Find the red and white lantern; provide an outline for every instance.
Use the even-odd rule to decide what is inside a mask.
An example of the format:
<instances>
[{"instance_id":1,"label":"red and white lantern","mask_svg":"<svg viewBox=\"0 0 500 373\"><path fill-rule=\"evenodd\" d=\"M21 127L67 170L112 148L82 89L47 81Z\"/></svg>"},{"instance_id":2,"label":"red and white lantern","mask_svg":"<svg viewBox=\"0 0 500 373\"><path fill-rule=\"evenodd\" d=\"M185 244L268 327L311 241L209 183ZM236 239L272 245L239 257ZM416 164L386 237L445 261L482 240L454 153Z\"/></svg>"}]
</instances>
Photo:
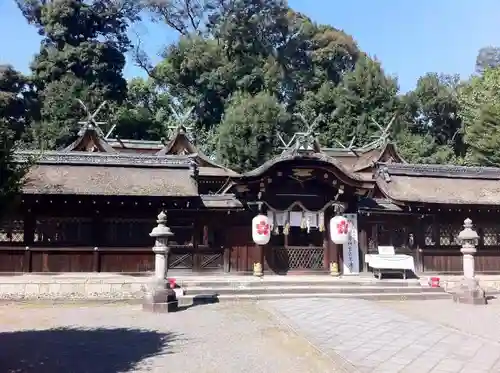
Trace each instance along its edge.
<instances>
[{"instance_id":1,"label":"red and white lantern","mask_svg":"<svg viewBox=\"0 0 500 373\"><path fill-rule=\"evenodd\" d=\"M330 221L329 227L331 239L335 244L343 244L347 243L351 228L349 222L345 217L341 216L334 216Z\"/></svg>"},{"instance_id":2,"label":"red and white lantern","mask_svg":"<svg viewBox=\"0 0 500 373\"><path fill-rule=\"evenodd\" d=\"M252 223L252 237L254 242L258 245L266 245L270 241L271 231L271 227L269 222L269 218L265 215L259 214L253 218Z\"/></svg>"}]
</instances>

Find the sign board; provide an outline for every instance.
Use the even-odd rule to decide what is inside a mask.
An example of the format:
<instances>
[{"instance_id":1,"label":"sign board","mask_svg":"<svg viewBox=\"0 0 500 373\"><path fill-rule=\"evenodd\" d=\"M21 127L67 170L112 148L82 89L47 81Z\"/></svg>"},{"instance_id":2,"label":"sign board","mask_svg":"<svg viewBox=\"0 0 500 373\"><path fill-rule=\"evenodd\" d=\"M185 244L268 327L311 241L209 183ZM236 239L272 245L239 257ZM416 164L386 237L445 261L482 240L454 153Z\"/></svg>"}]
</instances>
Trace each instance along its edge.
<instances>
[{"instance_id":1,"label":"sign board","mask_svg":"<svg viewBox=\"0 0 500 373\"><path fill-rule=\"evenodd\" d=\"M349 221L350 229L350 233L347 242L343 246L343 275L352 275L359 274L359 246L358 227L357 214L344 214L344 217Z\"/></svg>"}]
</instances>

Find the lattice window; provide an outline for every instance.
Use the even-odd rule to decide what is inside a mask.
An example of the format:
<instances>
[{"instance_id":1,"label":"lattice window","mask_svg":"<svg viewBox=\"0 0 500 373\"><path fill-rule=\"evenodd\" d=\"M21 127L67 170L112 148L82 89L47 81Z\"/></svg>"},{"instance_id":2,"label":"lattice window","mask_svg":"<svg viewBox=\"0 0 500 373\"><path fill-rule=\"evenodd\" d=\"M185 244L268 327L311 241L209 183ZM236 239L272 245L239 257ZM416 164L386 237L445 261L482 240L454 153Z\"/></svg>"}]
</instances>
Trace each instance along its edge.
<instances>
[{"instance_id":1,"label":"lattice window","mask_svg":"<svg viewBox=\"0 0 500 373\"><path fill-rule=\"evenodd\" d=\"M10 220L6 221L0 221L0 243L20 243L24 242L24 222L21 220Z\"/></svg>"},{"instance_id":2,"label":"lattice window","mask_svg":"<svg viewBox=\"0 0 500 373\"><path fill-rule=\"evenodd\" d=\"M193 254L191 253L183 254L179 254L171 253L169 256L168 261L169 259L168 268L171 269L192 269L193 267Z\"/></svg>"},{"instance_id":3,"label":"lattice window","mask_svg":"<svg viewBox=\"0 0 500 373\"><path fill-rule=\"evenodd\" d=\"M500 226L486 226L488 227L484 227L482 231L483 235L483 242L484 246L495 246L499 245L500 241Z\"/></svg>"},{"instance_id":4,"label":"lattice window","mask_svg":"<svg viewBox=\"0 0 500 373\"><path fill-rule=\"evenodd\" d=\"M74 217L76 218L45 218L37 219L34 238L34 243L52 244L57 243L61 244L82 245L92 245L92 223L91 219Z\"/></svg>"},{"instance_id":5,"label":"lattice window","mask_svg":"<svg viewBox=\"0 0 500 373\"><path fill-rule=\"evenodd\" d=\"M424 227L424 245L427 246L435 246L436 244L435 240L434 239L434 230L433 225L428 225Z\"/></svg>"},{"instance_id":6,"label":"lattice window","mask_svg":"<svg viewBox=\"0 0 500 373\"><path fill-rule=\"evenodd\" d=\"M150 246L153 240L149 235L151 231L156 225L154 220L148 219L106 219L104 222L104 244L112 246Z\"/></svg>"},{"instance_id":7,"label":"lattice window","mask_svg":"<svg viewBox=\"0 0 500 373\"><path fill-rule=\"evenodd\" d=\"M278 265L283 268L290 269L323 269L324 265L324 251L323 247L282 247L278 248L275 248L275 258Z\"/></svg>"},{"instance_id":8,"label":"lattice window","mask_svg":"<svg viewBox=\"0 0 500 373\"><path fill-rule=\"evenodd\" d=\"M449 225L440 225L439 236L439 242L441 246L461 245L458 238L461 228L459 225L451 225L447 224Z\"/></svg>"},{"instance_id":9,"label":"lattice window","mask_svg":"<svg viewBox=\"0 0 500 373\"><path fill-rule=\"evenodd\" d=\"M223 254L221 253L210 253L208 254L202 254L200 257L200 267L203 269L219 269L223 267Z\"/></svg>"}]
</instances>

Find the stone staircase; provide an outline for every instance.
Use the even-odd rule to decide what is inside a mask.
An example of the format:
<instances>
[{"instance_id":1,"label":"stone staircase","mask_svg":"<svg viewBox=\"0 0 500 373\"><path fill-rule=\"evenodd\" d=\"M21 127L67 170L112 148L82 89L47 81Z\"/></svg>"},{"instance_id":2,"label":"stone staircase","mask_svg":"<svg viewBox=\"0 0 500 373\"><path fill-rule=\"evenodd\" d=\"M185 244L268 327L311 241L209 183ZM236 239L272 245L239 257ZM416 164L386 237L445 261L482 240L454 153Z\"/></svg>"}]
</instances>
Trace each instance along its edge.
<instances>
[{"instance_id":1,"label":"stone staircase","mask_svg":"<svg viewBox=\"0 0 500 373\"><path fill-rule=\"evenodd\" d=\"M349 278L315 277L301 278L297 276L293 278L289 277L282 278L270 276L262 279L250 278L245 277L228 279L213 279L207 278L191 279L187 278L177 279L177 283L185 290L184 300L210 298L215 298L219 301L279 299L292 298L350 298L380 300L418 300L452 298L443 288L432 288L426 285L422 285L419 280L379 280L371 278Z\"/></svg>"}]
</instances>

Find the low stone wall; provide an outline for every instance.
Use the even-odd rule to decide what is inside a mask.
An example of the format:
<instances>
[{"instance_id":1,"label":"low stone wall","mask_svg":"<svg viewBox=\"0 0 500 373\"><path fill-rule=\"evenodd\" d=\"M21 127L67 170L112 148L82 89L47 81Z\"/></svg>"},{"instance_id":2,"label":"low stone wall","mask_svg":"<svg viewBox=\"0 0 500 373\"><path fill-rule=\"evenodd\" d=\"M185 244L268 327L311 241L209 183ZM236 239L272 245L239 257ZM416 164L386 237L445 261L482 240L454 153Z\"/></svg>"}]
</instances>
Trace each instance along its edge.
<instances>
[{"instance_id":1,"label":"low stone wall","mask_svg":"<svg viewBox=\"0 0 500 373\"><path fill-rule=\"evenodd\" d=\"M30 275L32 274L4 277L0 276L0 300L6 301L23 300L59 300L107 300L111 301L116 300L138 300L142 299L148 285L152 280L152 276L143 276L137 277L124 275L96 274L90 274Z\"/></svg>"},{"instance_id":2,"label":"low stone wall","mask_svg":"<svg viewBox=\"0 0 500 373\"><path fill-rule=\"evenodd\" d=\"M500 275L479 275L475 277L479 280L479 284L486 292L495 293L500 293ZM455 286L459 285L463 277L464 276L442 276L436 275L435 278L439 276L441 285L447 292L452 291Z\"/></svg>"}]
</instances>

